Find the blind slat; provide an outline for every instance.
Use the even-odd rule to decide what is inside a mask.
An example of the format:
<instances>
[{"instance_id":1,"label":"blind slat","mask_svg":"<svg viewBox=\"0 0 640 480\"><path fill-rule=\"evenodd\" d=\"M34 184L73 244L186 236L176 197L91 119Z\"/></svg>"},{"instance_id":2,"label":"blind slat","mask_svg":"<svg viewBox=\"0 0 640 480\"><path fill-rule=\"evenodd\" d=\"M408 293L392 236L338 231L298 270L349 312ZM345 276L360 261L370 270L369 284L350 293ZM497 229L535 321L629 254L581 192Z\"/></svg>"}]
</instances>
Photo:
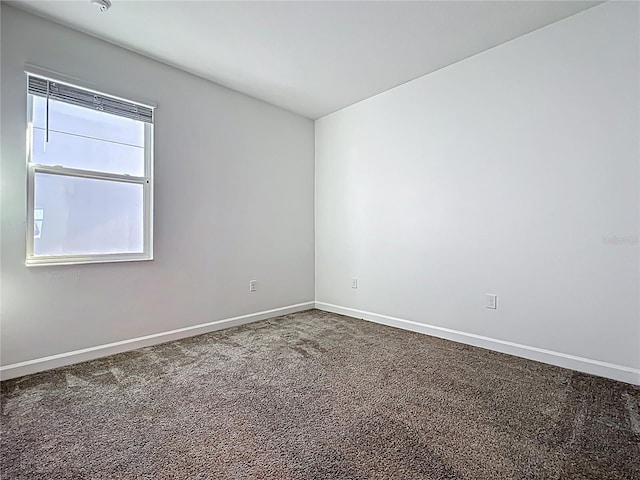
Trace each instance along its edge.
<instances>
[{"instance_id":1,"label":"blind slat","mask_svg":"<svg viewBox=\"0 0 640 480\"><path fill-rule=\"evenodd\" d=\"M123 117L141 121L151 124L153 123L153 109L145 106L122 100L105 95L96 93L80 88L31 75L28 75L28 93L39 96L44 97L48 95L50 99L60 101L82 107L88 108Z\"/></svg>"}]
</instances>

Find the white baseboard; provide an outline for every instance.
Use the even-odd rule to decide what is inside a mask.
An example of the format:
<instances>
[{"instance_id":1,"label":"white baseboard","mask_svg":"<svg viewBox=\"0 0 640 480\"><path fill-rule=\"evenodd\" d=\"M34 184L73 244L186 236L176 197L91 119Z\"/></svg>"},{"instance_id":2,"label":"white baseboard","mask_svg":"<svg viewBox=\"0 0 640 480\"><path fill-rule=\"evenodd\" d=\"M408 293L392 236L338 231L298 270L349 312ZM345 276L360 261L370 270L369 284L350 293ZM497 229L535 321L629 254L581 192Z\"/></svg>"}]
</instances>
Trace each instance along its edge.
<instances>
[{"instance_id":1,"label":"white baseboard","mask_svg":"<svg viewBox=\"0 0 640 480\"><path fill-rule=\"evenodd\" d=\"M318 309L362 319L386 325L429 335L508 354L590 374L620 381L640 386L640 369L590 359L492 338L450 329L431 325L423 324L403 319L316 301L314 306Z\"/></svg>"},{"instance_id":2,"label":"white baseboard","mask_svg":"<svg viewBox=\"0 0 640 480\"><path fill-rule=\"evenodd\" d=\"M50 369L82 362L144 347L154 345L249 323L314 308L314 301L302 303L206 323L148 335L144 336L59 354L7 365L0 367L0 379L5 380Z\"/></svg>"}]
</instances>

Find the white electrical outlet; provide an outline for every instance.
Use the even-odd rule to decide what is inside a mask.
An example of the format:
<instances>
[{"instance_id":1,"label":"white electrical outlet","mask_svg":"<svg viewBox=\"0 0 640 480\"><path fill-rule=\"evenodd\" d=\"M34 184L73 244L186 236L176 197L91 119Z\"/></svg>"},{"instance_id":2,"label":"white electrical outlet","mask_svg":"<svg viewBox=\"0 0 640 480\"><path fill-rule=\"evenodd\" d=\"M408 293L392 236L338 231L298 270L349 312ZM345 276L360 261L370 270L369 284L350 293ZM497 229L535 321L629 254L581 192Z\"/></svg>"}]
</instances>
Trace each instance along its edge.
<instances>
[{"instance_id":1,"label":"white electrical outlet","mask_svg":"<svg viewBox=\"0 0 640 480\"><path fill-rule=\"evenodd\" d=\"M255 280L251 280L250 283L250 292L255 292L257 289L257 281Z\"/></svg>"},{"instance_id":2,"label":"white electrical outlet","mask_svg":"<svg viewBox=\"0 0 640 480\"><path fill-rule=\"evenodd\" d=\"M497 307L497 295L493 294L487 294L486 297L486 308L491 309L496 309Z\"/></svg>"},{"instance_id":3,"label":"white electrical outlet","mask_svg":"<svg viewBox=\"0 0 640 480\"><path fill-rule=\"evenodd\" d=\"M358 278L353 278L352 281L352 287L353 289L357 289L358 287Z\"/></svg>"}]
</instances>

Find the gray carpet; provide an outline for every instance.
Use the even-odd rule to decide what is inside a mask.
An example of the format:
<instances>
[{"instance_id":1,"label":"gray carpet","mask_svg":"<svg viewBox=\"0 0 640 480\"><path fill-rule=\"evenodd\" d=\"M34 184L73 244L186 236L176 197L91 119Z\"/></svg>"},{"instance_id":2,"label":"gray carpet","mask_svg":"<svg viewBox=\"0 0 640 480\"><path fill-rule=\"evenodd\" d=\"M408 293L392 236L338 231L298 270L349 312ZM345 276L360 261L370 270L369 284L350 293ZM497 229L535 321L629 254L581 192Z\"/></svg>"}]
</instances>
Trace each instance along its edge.
<instances>
[{"instance_id":1,"label":"gray carpet","mask_svg":"<svg viewBox=\"0 0 640 480\"><path fill-rule=\"evenodd\" d=\"M2 479L427 479L590 479L640 479L640 391L632 386L447 341L332 314L313 310L2 382Z\"/></svg>"}]
</instances>

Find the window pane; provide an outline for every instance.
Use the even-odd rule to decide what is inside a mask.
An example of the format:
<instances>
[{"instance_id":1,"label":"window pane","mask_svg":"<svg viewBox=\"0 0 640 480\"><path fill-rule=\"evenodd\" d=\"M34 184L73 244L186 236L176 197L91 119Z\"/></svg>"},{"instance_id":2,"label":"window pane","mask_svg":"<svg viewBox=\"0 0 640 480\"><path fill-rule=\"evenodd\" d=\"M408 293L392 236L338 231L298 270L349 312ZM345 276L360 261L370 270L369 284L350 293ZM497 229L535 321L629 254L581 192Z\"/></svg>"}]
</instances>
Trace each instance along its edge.
<instances>
[{"instance_id":1,"label":"window pane","mask_svg":"<svg viewBox=\"0 0 640 480\"><path fill-rule=\"evenodd\" d=\"M37 127L33 128L32 162L40 164L53 166L60 165L65 167L136 176L144 176L145 163L144 148L67 134L49 130L49 142L45 143L45 131Z\"/></svg>"},{"instance_id":2,"label":"window pane","mask_svg":"<svg viewBox=\"0 0 640 480\"><path fill-rule=\"evenodd\" d=\"M73 133L85 136L142 147L144 146L144 126L143 122L57 101L49 100L49 130ZM38 96L33 96L33 122L34 126L42 129L46 128L46 98Z\"/></svg>"},{"instance_id":3,"label":"window pane","mask_svg":"<svg viewBox=\"0 0 640 480\"><path fill-rule=\"evenodd\" d=\"M34 255L75 255L121 253L143 253L143 185L42 173L35 173L35 196Z\"/></svg>"}]
</instances>

